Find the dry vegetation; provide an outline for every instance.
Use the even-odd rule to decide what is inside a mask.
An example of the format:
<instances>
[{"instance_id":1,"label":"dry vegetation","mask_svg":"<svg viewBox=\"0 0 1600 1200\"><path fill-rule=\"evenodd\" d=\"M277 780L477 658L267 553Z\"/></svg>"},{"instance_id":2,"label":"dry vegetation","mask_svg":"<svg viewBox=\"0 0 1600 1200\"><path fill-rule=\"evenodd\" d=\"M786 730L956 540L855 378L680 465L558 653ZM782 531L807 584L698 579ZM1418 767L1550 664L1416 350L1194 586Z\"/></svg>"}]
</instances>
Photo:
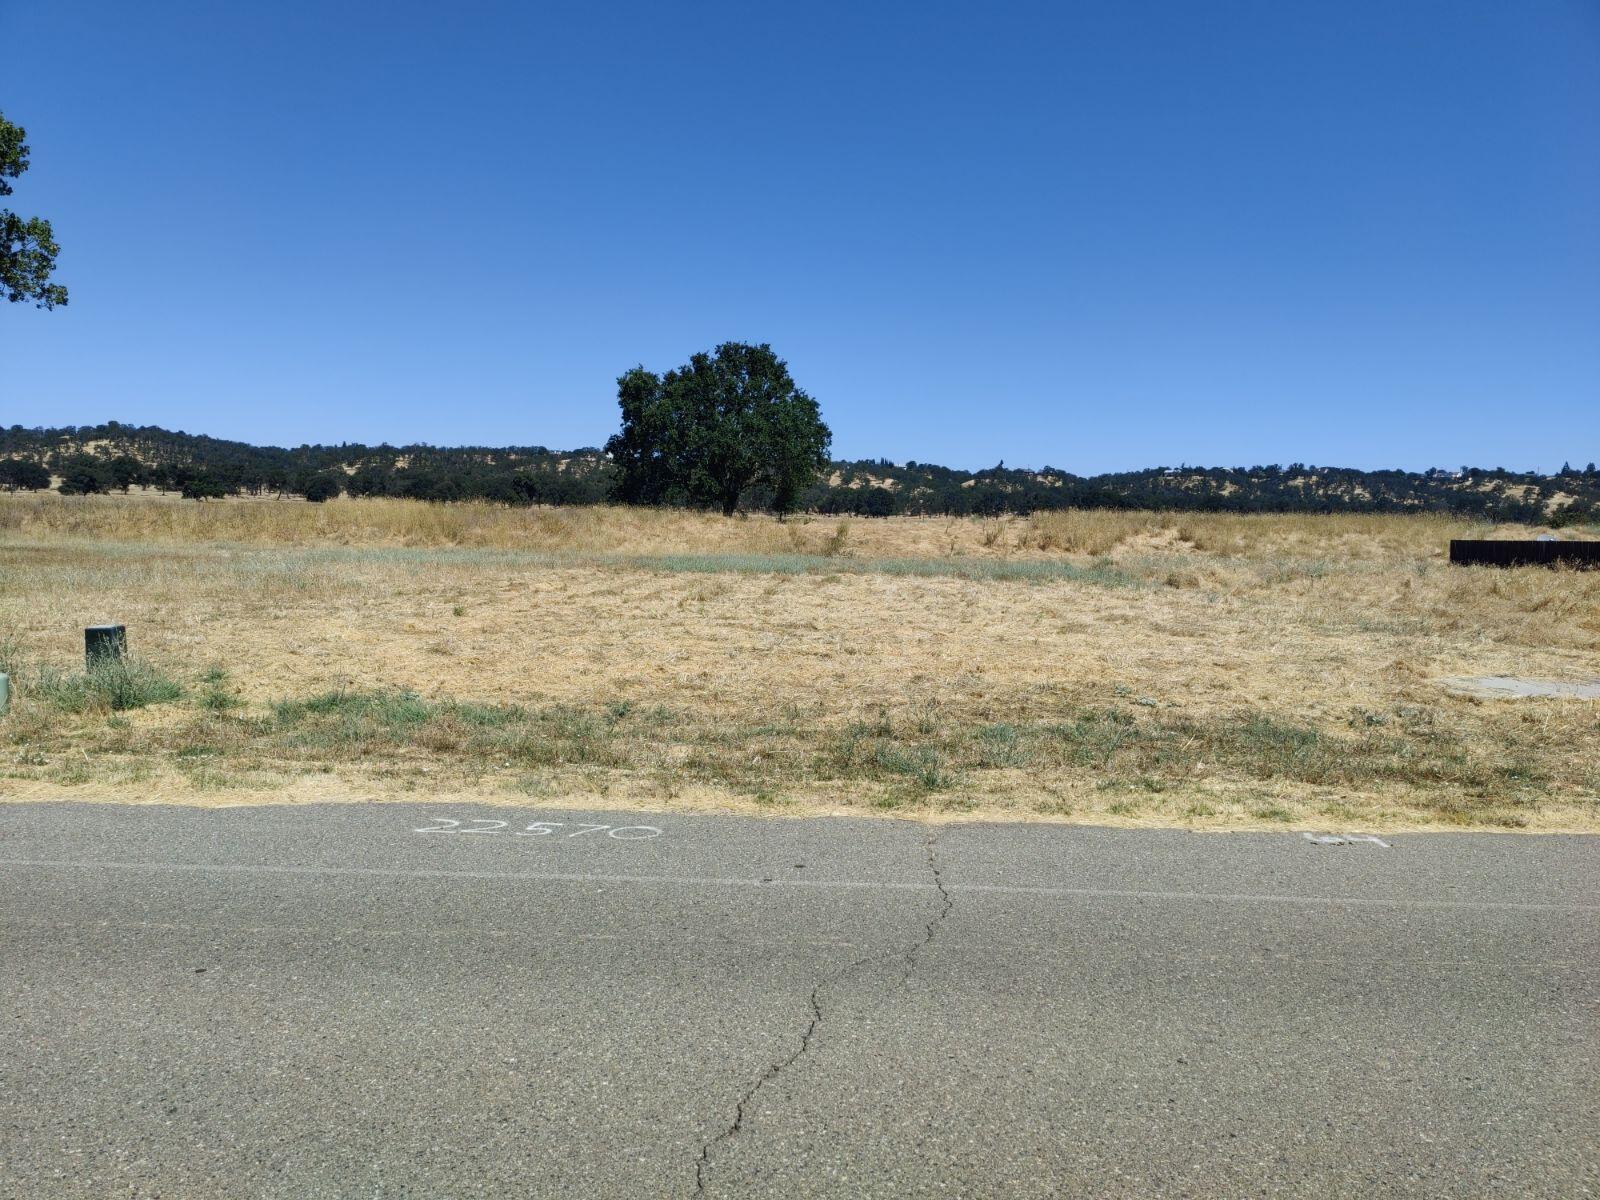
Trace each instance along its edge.
<instances>
[{"instance_id":1,"label":"dry vegetation","mask_svg":"<svg viewBox=\"0 0 1600 1200\"><path fill-rule=\"evenodd\" d=\"M1438 517L1202 516L1072 511L1023 520L721 518L621 509L534 510L392 501L185 503L149 499L0 497L0 667L18 677L18 701L0 724L0 790L13 797L69 795L243 803L289 798L466 796L530 803L747 806L1060 816L1092 821L1384 828L1426 825L1593 828L1600 824L1600 704L1571 700L1489 701L1451 694L1436 679L1457 674L1600 677L1600 573L1450 569L1443 556L1449 538L1490 532ZM81 626L123 620L143 665L104 680L81 675Z\"/></svg>"}]
</instances>

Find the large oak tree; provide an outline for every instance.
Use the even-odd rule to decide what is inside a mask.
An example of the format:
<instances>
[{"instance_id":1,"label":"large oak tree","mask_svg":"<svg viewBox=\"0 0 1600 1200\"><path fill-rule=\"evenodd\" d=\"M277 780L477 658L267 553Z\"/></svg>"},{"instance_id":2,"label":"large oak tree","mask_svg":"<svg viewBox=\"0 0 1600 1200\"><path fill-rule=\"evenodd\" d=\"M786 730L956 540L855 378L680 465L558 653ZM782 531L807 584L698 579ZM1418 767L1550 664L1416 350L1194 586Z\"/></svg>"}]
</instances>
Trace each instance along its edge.
<instances>
[{"instance_id":1,"label":"large oak tree","mask_svg":"<svg viewBox=\"0 0 1600 1200\"><path fill-rule=\"evenodd\" d=\"M733 515L744 496L759 487L775 511L789 512L827 464L831 436L815 400L796 386L785 363L765 344L725 343L660 377L638 366L617 380L623 429L606 444L617 470L616 497L624 502L643 504L684 503Z\"/></svg>"}]
</instances>

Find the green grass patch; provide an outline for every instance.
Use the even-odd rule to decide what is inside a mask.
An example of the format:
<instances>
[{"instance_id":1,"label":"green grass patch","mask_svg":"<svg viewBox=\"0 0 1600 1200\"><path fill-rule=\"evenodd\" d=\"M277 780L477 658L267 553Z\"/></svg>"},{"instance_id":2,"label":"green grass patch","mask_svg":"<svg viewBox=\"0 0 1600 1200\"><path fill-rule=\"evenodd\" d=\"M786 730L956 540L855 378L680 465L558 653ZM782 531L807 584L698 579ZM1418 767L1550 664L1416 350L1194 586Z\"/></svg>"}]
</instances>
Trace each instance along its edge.
<instances>
[{"instance_id":1,"label":"green grass patch","mask_svg":"<svg viewBox=\"0 0 1600 1200\"><path fill-rule=\"evenodd\" d=\"M211 667L202 677L203 686L196 700L201 707L211 712L219 714L226 713L242 707L244 702L229 688L227 671L220 667Z\"/></svg>"},{"instance_id":2,"label":"green grass patch","mask_svg":"<svg viewBox=\"0 0 1600 1200\"><path fill-rule=\"evenodd\" d=\"M424 751L461 760L526 768L573 764L624 766L632 761L617 745L632 707L613 705L590 709L558 704L538 709L512 705L426 700L409 691L338 691L273 704L274 735L266 740L296 753L354 757Z\"/></svg>"},{"instance_id":3,"label":"green grass patch","mask_svg":"<svg viewBox=\"0 0 1600 1200\"><path fill-rule=\"evenodd\" d=\"M1407 808L1425 807L1452 824L1501 827L1525 822L1544 796L1578 794L1594 768L1551 756L1548 731L1532 722L1485 727L1476 713L1410 704L1323 727L1260 711L1192 715L1184 709L1141 706L1131 695L1082 706L1052 693L999 699L967 713L925 696L842 699L860 719L839 724L834 706L783 707L740 721L620 699L581 704L492 703L429 698L401 689L336 690L243 707L220 667L203 675L179 721L124 720L118 711L181 699L185 689L146 663L104 662L83 675L25 671L19 704L0 729L0 738L16 750L6 761L19 772L53 768L79 778L85 750L103 778L107 760L152 763L227 787L350 764L385 779L423 786L497 778L534 796L580 781L599 795L629 775L669 795L693 785L715 785L771 806L820 789L863 804L959 808L986 794L983 772L994 790L1059 795L1088 791L1120 816L1169 811L1189 817L1218 816L1211 804L1188 801L1184 790L1215 784L1253 797L1243 809L1257 820L1288 823L1294 813L1343 811L1330 792L1378 794L1397 786ZM91 719L64 722L63 712Z\"/></svg>"},{"instance_id":4,"label":"green grass patch","mask_svg":"<svg viewBox=\"0 0 1600 1200\"><path fill-rule=\"evenodd\" d=\"M966 558L922 559L852 559L806 555L776 554L761 555L689 554L685 555L636 556L619 560L622 564L639 569L676 572L835 576L876 574L918 577L951 577L972 580L1042 582L1065 580L1117 587L1143 585L1147 581L1107 564L1083 566L1061 561Z\"/></svg>"},{"instance_id":5,"label":"green grass patch","mask_svg":"<svg viewBox=\"0 0 1600 1200\"><path fill-rule=\"evenodd\" d=\"M83 673L76 674L43 667L26 684L27 695L60 712L77 714L119 712L177 700L184 694L183 686L142 660L99 658Z\"/></svg>"},{"instance_id":6,"label":"green grass patch","mask_svg":"<svg viewBox=\"0 0 1600 1200\"><path fill-rule=\"evenodd\" d=\"M1250 810L1252 816L1259 820L1263 820L1286 823L1293 820L1293 814L1287 809L1281 805L1273 804L1263 804L1256 806Z\"/></svg>"},{"instance_id":7,"label":"green grass patch","mask_svg":"<svg viewBox=\"0 0 1600 1200\"><path fill-rule=\"evenodd\" d=\"M702 574L745 574L833 576L875 574L922 577L949 577L989 581L1047 582L1065 580L1111 587L1149 586L1149 577L1106 563L1083 565L1057 560L962 557L928 558L850 558L837 555L780 553L762 554L721 553L644 555L612 553L523 551L479 548L321 547L281 555L275 568L293 576L296 564L306 568L354 562L409 565L571 568L592 567Z\"/></svg>"},{"instance_id":8,"label":"green grass patch","mask_svg":"<svg viewBox=\"0 0 1600 1200\"><path fill-rule=\"evenodd\" d=\"M998 723L979 727L975 732L974 739L977 750L977 765L986 768L1009 768L1022 765L1026 756L1015 726L1008 723Z\"/></svg>"}]
</instances>

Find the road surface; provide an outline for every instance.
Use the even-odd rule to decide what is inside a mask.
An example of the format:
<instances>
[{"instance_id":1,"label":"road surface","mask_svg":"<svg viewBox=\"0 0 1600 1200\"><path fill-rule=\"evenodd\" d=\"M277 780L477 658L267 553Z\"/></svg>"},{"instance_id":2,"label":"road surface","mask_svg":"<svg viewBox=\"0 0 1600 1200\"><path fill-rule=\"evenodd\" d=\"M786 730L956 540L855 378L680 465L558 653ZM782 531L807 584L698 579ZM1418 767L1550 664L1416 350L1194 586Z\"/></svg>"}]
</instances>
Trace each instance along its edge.
<instances>
[{"instance_id":1,"label":"road surface","mask_svg":"<svg viewBox=\"0 0 1600 1200\"><path fill-rule=\"evenodd\" d=\"M0 1194L6 1197L904 1197L1588 1196L1600 1189L1600 838L1454 835L1328 843L1292 833L1212 834L1071 827L492 809L441 803L192 809L134 806L0 804Z\"/></svg>"}]
</instances>

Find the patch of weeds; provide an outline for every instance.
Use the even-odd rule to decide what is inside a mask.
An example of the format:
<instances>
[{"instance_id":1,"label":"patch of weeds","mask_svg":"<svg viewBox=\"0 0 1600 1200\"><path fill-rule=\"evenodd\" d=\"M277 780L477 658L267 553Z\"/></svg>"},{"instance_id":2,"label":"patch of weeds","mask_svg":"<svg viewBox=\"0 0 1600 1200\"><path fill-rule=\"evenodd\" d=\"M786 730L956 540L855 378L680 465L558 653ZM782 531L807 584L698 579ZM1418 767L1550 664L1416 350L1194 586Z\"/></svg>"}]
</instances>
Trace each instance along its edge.
<instances>
[{"instance_id":1,"label":"patch of weeds","mask_svg":"<svg viewBox=\"0 0 1600 1200\"><path fill-rule=\"evenodd\" d=\"M183 687L146 662L133 659L98 658L83 674L70 674L47 668L36 674L28 689L30 695L61 712L77 714L118 712L176 700L183 695Z\"/></svg>"},{"instance_id":2,"label":"patch of weeds","mask_svg":"<svg viewBox=\"0 0 1600 1200\"><path fill-rule=\"evenodd\" d=\"M911 784L924 793L947 789L953 783L953 776L945 767L937 751L929 747L902 748L896 744L877 746L872 757L872 764L882 772L906 776Z\"/></svg>"},{"instance_id":3,"label":"patch of weeds","mask_svg":"<svg viewBox=\"0 0 1600 1200\"><path fill-rule=\"evenodd\" d=\"M858 765L863 745L867 739L864 728L856 723L852 723L829 739L826 757L835 771L841 773L848 773Z\"/></svg>"},{"instance_id":4,"label":"patch of weeds","mask_svg":"<svg viewBox=\"0 0 1600 1200\"><path fill-rule=\"evenodd\" d=\"M523 765L534 766L572 765L618 767L629 765L625 747L619 740L616 721L610 717L567 706L554 706L549 709L528 713L526 721L505 731L504 739L495 743L496 752Z\"/></svg>"},{"instance_id":5,"label":"patch of weeds","mask_svg":"<svg viewBox=\"0 0 1600 1200\"><path fill-rule=\"evenodd\" d=\"M1516 758L1496 768L1499 777L1507 783L1524 785L1528 787L1542 787L1549 782L1548 774L1529 760L1521 758Z\"/></svg>"},{"instance_id":6,"label":"patch of weeds","mask_svg":"<svg viewBox=\"0 0 1600 1200\"><path fill-rule=\"evenodd\" d=\"M1185 807L1184 814L1189 817L1196 818L1206 818L1216 816L1219 810L1207 802L1194 802Z\"/></svg>"},{"instance_id":7,"label":"patch of weeds","mask_svg":"<svg viewBox=\"0 0 1600 1200\"><path fill-rule=\"evenodd\" d=\"M532 774L526 774L518 777L512 786L520 793L533 797L544 797L550 795L553 789L553 782L547 776Z\"/></svg>"},{"instance_id":8,"label":"patch of weeds","mask_svg":"<svg viewBox=\"0 0 1600 1200\"><path fill-rule=\"evenodd\" d=\"M198 701L201 707L216 714L222 714L242 706L244 702L227 686L228 676L226 670L217 665L206 671L202 678L204 687L199 696Z\"/></svg>"},{"instance_id":9,"label":"patch of weeds","mask_svg":"<svg viewBox=\"0 0 1600 1200\"><path fill-rule=\"evenodd\" d=\"M203 766L185 773L191 787L198 791L265 790L276 786L275 780L226 771L207 766Z\"/></svg>"},{"instance_id":10,"label":"patch of weeds","mask_svg":"<svg viewBox=\"0 0 1600 1200\"><path fill-rule=\"evenodd\" d=\"M1529 823L1526 816L1500 803L1479 801L1469 796L1453 795L1441 799L1432 807L1436 816L1449 823L1464 827L1525 828Z\"/></svg>"},{"instance_id":11,"label":"patch of weeds","mask_svg":"<svg viewBox=\"0 0 1600 1200\"><path fill-rule=\"evenodd\" d=\"M115 770L113 777L115 781L127 785L143 784L153 778L154 773L149 764L142 762L122 765Z\"/></svg>"},{"instance_id":12,"label":"patch of weeds","mask_svg":"<svg viewBox=\"0 0 1600 1200\"><path fill-rule=\"evenodd\" d=\"M939 727L939 707L936 701L928 699L918 704L915 708L911 724L914 731L923 736L929 736L935 733Z\"/></svg>"},{"instance_id":13,"label":"patch of weeds","mask_svg":"<svg viewBox=\"0 0 1600 1200\"><path fill-rule=\"evenodd\" d=\"M1302 579L1315 579L1325 577L1331 570L1330 564L1323 560L1287 559L1273 559L1257 567L1257 576L1260 582L1269 585L1283 584Z\"/></svg>"},{"instance_id":14,"label":"patch of weeds","mask_svg":"<svg viewBox=\"0 0 1600 1200\"><path fill-rule=\"evenodd\" d=\"M305 699L277 702L272 706L274 714L281 723L294 724L310 717L325 716L369 720L383 727L413 726L428 720L437 708L408 691L380 691L358 692L334 690Z\"/></svg>"},{"instance_id":15,"label":"patch of weeds","mask_svg":"<svg viewBox=\"0 0 1600 1200\"><path fill-rule=\"evenodd\" d=\"M1326 753L1321 733L1310 728L1287 725L1261 714L1253 714L1246 717L1233 733L1239 753L1256 759L1276 773L1296 774L1303 777L1308 771L1321 769Z\"/></svg>"},{"instance_id":16,"label":"patch of weeds","mask_svg":"<svg viewBox=\"0 0 1600 1200\"><path fill-rule=\"evenodd\" d=\"M791 805L794 801L778 792L768 789L762 789L755 792L751 798L754 804L765 807L779 807Z\"/></svg>"},{"instance_id":17,"label":"patch of weeds","mask_svg":"<svg viewBox=\"0 0 1600 1200\"><path fill-rule=\"evenodd\" d=\"M1139 737L1134 720L1130 715L1115 709L1088 710L1072 722L1047 727L1046 733L1059 743L1058 747L1073 765L1105 768L1122 748Z\"/></svg>"},{"instance_id":18,"label":"patch of weeds","mask_svg":"<svg viewBox=\"0 0 1600 1200\"><path fill-rule=\"evenodd\" d=\"M0 674L6 674L14 680L20 675L23 661L19 642L11 637L0 638Z\"/></svg>"},{"instance_id":19,"label":"patch of weeds","mask_svg":"<svg viewBox=\"0 0 1600 1200\"><path fill-rule=\"evenodd\" d=\"M1096 789L1101 791L1142 792L1153 794L1162 794L1169 786L1163 781L1148 775L1140 775L1132 778L1106 778L1097 782Z\"/></svg>"},{"instance_id":20,"label":"patch of weeds","mask_svg":"<svg viewBox=\"0 0 1600 1200\"><path fill-rule=\"evenodd\" d=\"M1332 788L1390 782L1457 788L1480 794L1510 787L1524 791L1547 786L1549 777L1529 760L1515 755L1477 756L1456 734L1435 726L1431 713L1408 716L1406 728L1395 732L1364 731L1351 738L1286 723L1258 712L1230 718L1174 721L1160 732L1167 746L1181 737L1183 758L1203 761L1254 779L1291 779ZM1163 750L1158 761L1179 757Z\"/></svg>"},{"instance_id":21,"label":"patch of weeds","mask_svg":"<svg viewBox=\"0 0 1600 1200\"><path fill-rule=\"evenodd\" d=\"M75 786L88 783L95 777L90 765L86 762L68 760L51 772L51 781L62 786Z\"/></svg>"},{"instance_id":22,"label":"patch of weeds","mask_svg":"<svg viewBox=\"0 0 1600 1200\"><path fill-rule=\"evenodd\" d=\"M1287 809L1280 805L1274 804L1258 805L1251 809L1251 815L1259 820L1268 820L1278 822L1288 822L1293 820L1293 814Z\"/></svg>"},{"instance_id":23,"label":"patch of weeds","mask_svg":"<svg viewBox=\"0 0 1600 1200\"><path fill-rule=\"evenodd\" d=\"M865 736L879 738L892 738L895 732L887 704L878 704L876 708L876 714L872 721L862 723L860 727Z\"/></svg>"},{"instance_id":24,"label":"patch of weeds","mask_svg":"<svg viewBox=\"0 0 1600 1200\"><path fill-rule=\"evenodd\" d=\"M1107 812L1114 815L1123 816L1132 816L1138 814L1140 806L1136 802L1129 800L1118 800L1107 806Z\"/></svg>"},{"instance_id":25,"label":"patch of weeds","mask_svg":"<svg viewBox=\"0 0 1600 1200\"><path fill-rule=\"evenodd\" d=\"M1005 722L979 727L974 736L978 746L977 766L987 768L1006 768L1020 765L1026 757L1016 727Z\"/></svg>"},{"instance_id":26,"label":"patch of weeds","mask_svg":"<svg viewBox=\"0 0 1600 1200\"><path fill-rule=\"evenodd\" d=\"M268 740L280 741L284 748L312 756L332 753L344 756L360 756L419 745L424 731L440 716L442 708L407 691L380 691L358 692L336 690L299 700L281 701L273 704ZM440 728L434 728L431 748L440 753L456 749L470 737L471 721L458 716Z\"/></svg>"},{"instance_id":27,"label":"patch of weeds","mask_svg":"<svg viewBox=\"0 0 1600 1200\"><path fill-rule=\"evenodd\" d=\"M511 705L492 705L472 703L452 703L438 707L437 715L446 716L467 726L484 729L503 729L529 720L527 711L519 706Z\"/></svg>"},{"instance_id":28,"label":"patch of weeds","mask_svg":"<svg viewBox=\"0 0 1600 1200\"><path fill-rule=\"evenodd\" d=\"M741 740L794 736L799 732L793 724L766 723L738 731Z\"/></svg>"},{"instance_id":29,"label":"patch of weeds","mask_svg":"<svg viewBox=\"0 0 1600 1200\"><path fill-rule=\"evenodd\" d=\"M1110 587L1146 586L1144 580L1107 563L1085 567L1057 560L897 559L849 559L838 556L785 554L681 554L650 556L592 556L583 560L626 568L673 572L808 575L837 580L843 574L857 575L874 574L930 578L951 577L973 580L1033 582L1074 581Z\"/></svg>"},{"instance_id":30,"label":"patch of weeds","mask_svg":"<svg viewBox=\"0 0 1600 1200\"><path fill-rule=\"evenodd\" d=\"M823 546L821 554L825 557L836 558L846 554L850 532L848 522L840 521Z\"/></svg>"}]
</instances>

